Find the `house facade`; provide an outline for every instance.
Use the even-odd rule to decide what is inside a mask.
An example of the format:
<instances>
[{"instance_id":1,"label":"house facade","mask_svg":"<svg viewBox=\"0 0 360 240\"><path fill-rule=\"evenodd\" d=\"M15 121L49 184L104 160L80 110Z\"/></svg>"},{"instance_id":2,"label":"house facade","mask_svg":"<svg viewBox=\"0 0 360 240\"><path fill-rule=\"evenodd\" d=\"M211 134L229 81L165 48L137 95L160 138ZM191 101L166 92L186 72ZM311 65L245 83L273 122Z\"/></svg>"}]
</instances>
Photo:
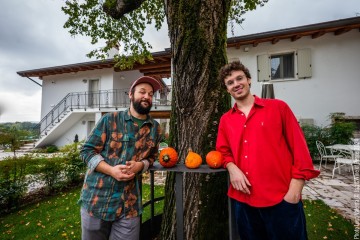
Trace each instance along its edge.
<instances>
[{"instance_id":1,"label":"house facade","mask_svg":"<svg viewBox=\"0 0 360 240\"><path fill-rule=\"evenodd\" d=\"M63 146L70 143L74 142L75 138L82 140L86 138L102 115L108 112L119 111L128 108L130 103L128 91L133 81L143 75L152 76L158 79L162 84L162 90L155 94L153 104L151 115L158 120L165 132L168 128L168 120L170 113L171 93L170 95L171 86L168 86L167 80L170 76L171 60L169 51L154 53L152 61L147 61L145 65L135 64L132 70L122 71L114 66L115 63L113 59L102 61L96 61L31 70L20 72L18 74L27 78L36 77L42 80L42 95L41 118L39 125L40 133L40 137L34 146L41 147L49 145Z\"/></svg>"},{"instance_id":2,"label":"house facade","mask_svg":"<svg viewBox=\"0 0 360 240\"><path fill-rule=\"evenodd\" d=\"M276 98L281 99L287 102L300 122L311 123L321 126L327 126L330 122L329 114L334 113L344 113L348 118L360 119L360 31L360 17L318 24L241 37L232 39L232 42L228 43L228 60L240 59L249 69L252 74L252 92L260 96L264 84L272 83Z\"/></svg>"},{"instance_id":3,"label":"house facade","mask_svg":"<svg viewBox=\"0 0 360 240\"><path fill-rule=\"evenodd\" d=\"M229 61L239 60L248 67L252 75L252 92L260 97L263 89L268 83L273 86L276 98L281 99L287 102L300 122L325 126L330 123L329 114L339 112L343 113L348 117L356 120L360 120L360 64L360 17L346 19L286 29L231 38L228 39L227 54ZM127 108L129 103L127 92L132 81L141 76L146 75L155 77L162 81L164 90L155 96L153 108L151 114L161 122L165 130L170 115L171 87L166 80L171 77L171 57L169 49L162 52L153 53L154 60L148 61L144 64L136 64L132 70L122 71L114 67L113 59L52 67L18 72L21 77L37 77L42 80L42 99L40 128L41 137L35 146L40 147L52 144L60 146L73 142L76 134L79 140L85 139L96 123L104 113Z\"/></svg>"}]
</instances>

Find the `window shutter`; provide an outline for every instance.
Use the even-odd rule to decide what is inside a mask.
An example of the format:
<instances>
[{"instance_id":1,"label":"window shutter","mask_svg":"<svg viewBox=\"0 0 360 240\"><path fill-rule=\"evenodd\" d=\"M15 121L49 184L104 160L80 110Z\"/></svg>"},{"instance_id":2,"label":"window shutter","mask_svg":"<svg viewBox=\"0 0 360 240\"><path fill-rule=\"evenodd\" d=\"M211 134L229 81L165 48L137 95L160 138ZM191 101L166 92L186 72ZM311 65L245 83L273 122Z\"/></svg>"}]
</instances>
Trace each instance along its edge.
<instances>
[{"instance_id":1,"label":"window shutter","mask_svg":"<svg viewBox=\"0 0 360 240\"><path fill-rule=\"evenodd\" d=\"M258 81L269 81L270 79L270 68L269 55L265 54L263 55L261 55L257 56L258 74Z\"/></svg>"},{"instance_id":2,"label":"window shutter","mask_svg":"<svg viewBox=\"0 0 360 240\"><path fill-rule=\"evenodd\" d=\"M297 69L298 73L297 74L299 79L304 78L310 78L312 75L311 53L311 50L309 49L299 49L297 52Z\"/></svg>"}]
</instances>

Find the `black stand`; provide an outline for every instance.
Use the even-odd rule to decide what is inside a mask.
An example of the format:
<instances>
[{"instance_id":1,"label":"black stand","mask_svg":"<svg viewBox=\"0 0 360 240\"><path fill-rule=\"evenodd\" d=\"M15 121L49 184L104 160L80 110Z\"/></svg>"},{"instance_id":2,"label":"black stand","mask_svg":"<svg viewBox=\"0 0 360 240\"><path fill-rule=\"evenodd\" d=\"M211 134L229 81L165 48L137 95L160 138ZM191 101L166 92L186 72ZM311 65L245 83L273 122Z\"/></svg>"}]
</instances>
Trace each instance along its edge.
<instances>
[{"instance_id":1,"label":"black stand","mask_svg":"<svg viewBox=\"0 0 360 240\"><path fill-rule=\"evenodd\" d=\"M175 172L175 186L176 208L176 222L177 226L176 233L177 240L184 240L183 211L183 175L185 172L194 173L209 173L226 172L227 170L222 168L218 169L213 169L206 165L202 165L196 169L191 169L187 168L184 164L178 164L171 168L165 168L158 163L155 163L149 170L152 178L151 183L151 198L154 199L154 183L153 179L155 171ZM236 229L234 226L234 218L232 208L231 200L229 199L228 205L229 213L229 236L230 240L238 239ZM154 211L154 201L151 204L151 217L153 217Z\"/></svg>"}]
</instances>

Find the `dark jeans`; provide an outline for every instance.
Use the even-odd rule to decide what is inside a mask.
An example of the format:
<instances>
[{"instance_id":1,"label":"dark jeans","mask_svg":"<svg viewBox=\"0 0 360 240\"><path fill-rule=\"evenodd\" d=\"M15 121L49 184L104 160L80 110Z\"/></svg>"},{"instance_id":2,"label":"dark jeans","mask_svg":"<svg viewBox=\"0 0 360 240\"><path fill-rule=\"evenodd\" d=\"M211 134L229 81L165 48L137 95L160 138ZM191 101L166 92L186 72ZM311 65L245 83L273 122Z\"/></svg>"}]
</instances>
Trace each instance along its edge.
<instances>
[{"instance_id":1,"label":"dark jeans","mask_svg":"<svg viewBox=\"0 0 360 240\"><path fill-rule=\"evenodd\" d=\"M241 240L307 240L306 221L302 202L295 204L288 203L284 200L275 206L261 208L253 207L237 201L234 201L236 223Z\"/></svg>"}]
</instances>

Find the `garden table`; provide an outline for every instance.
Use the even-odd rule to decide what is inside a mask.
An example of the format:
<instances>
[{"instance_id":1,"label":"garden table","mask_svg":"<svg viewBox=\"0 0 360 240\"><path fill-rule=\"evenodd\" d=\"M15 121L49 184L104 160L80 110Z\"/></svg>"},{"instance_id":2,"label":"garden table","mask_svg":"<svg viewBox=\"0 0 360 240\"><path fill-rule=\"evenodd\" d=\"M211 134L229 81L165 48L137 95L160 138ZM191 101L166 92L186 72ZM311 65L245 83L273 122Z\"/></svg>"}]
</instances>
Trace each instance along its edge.
<instances>
[{"instance_id":1,"label":"garden table","mask_svg":"<svg viewBox=\"0 0 360 240\"><path fill-rule=\"evenodd\" d=\"M328 146L325 147L332 150L341 151L349 151L351 153L352 159L358 159L359 157L360 149L360 145L352 145L340 144L337 144Z\"/></svg>"}]
</instances>

